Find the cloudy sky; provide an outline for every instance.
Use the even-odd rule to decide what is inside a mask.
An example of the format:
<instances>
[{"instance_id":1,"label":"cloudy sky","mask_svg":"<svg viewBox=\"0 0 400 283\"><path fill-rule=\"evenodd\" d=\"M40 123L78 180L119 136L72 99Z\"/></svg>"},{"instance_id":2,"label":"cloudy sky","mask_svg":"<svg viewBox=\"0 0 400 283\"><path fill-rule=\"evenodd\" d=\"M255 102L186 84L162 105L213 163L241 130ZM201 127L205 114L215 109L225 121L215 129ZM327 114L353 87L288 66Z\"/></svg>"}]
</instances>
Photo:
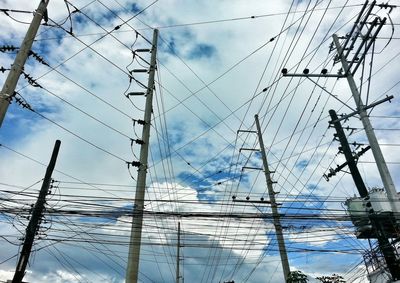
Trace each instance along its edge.
<instances>
[{"instance_id":1,"label":"cloudy sky","mask_svg":"<svg viewBox=\"0 0 400 283\"><path fill-rule=\"evenodd\" d=\"M10 106L0 132L0 246L0 280L5 281L13 276L31 205L35 202L55 141L61 139L61 146L47 203L46 215L36 239L26 279L31 282L124 282L132 209L135 196L137 169L127 164L139 159L140 146L133 141L141 138L142 126L136 122L143 119L145 100L143 96L126 96L131 92L143 92L149 75L132 71L148 68L150 53L134 51L150 48L154 28L159 30L149 161L139 277L140 282L175 282L178 224L181 223L180 270L181 282L283 282L283 274L269 205L251 202L269 198L259 152L247 149L260 149L255 129L254 115L258 113L277 199L291 270L300 270L311 278L339 273L349 282L365 282L366 272L362 256L369 248L368 242L355 238L352 223L344 220L346 199L359 193L346 169L327 180L322 176L346 160L338 150L339 143L333 139L334 129L329 127L329 110L334 109L339 114L349 114L356 108L346 79L326 78L282 77L281 70L285 67L290 73L301 74L305 68L318 75L325 68L331 74L337 74L341 66L336 60L331 36L336 33L341 39L350 31L365 1L361 0L283 0L279 1L233 0L184 1L180 0L85 0L63 1L51 0L48 7L49 21L40 27L32 49L37 56L29 56L18 84L16 98ZM371 104L393 94L394 99L368 111L395 185L399 187L399 149L400 113L398 100L400 59L398 47L400 10L375 7L369 21L376 17L388 19L354 77L365 102ZM19 0L0 0L0 9L11 9L0 14L0 46L19 47L39 1ZM372 155L369 151L360 158L358 166L367 188L383 186ZM360 148L352 147L356 152L369 144L360 121L356 116L343 122L349 142L361 144ZM4 50L0 55L0 84L4 83L17 50ZM232 202L232 195L239 199L248 202ZM391 4L400 5L399 0L391 0Z\"/></svg>"}]
</instances>

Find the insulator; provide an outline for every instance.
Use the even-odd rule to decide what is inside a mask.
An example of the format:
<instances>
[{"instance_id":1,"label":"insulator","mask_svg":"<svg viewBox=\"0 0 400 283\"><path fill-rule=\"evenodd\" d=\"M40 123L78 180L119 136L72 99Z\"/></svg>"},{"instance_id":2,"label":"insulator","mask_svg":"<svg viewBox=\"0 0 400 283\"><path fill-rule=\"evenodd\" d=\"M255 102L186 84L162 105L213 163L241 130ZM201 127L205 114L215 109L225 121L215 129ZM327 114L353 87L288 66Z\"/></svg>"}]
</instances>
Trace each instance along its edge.
<instances>
[{"instance_id":1,"label":"insulator","mask_svg":"<svg viewBox=\"0 0 400 283\"><path fill-rule=\"evenodd\" d=\"M133 161L130 163L132 166L139 167L140 167L141 163L138 161Z\"/></svg>"},{"instance_id":2,"label":"insulator","mask_svg":"<svg viewBox=\"0 0 400 283\"><path fill-rule=\"evenodd\" d=\"M135 143L142 145L146 143L142 140L138 139L137 139L133 141L137 142Z\"/></svg>"},{"instance_id":3,"label":"insulator","mask_svg":"<svg viewBox=\"0 0 400 283\"><path fill-rule=\"evenodd\" d=\"M146 94L143 92L130 92L125 95L127 96L141 96Z\"/></svg>"},{"instance_id":4,"label":"insulator","mask_svg":"<svg viewBox=\"0 0 400 283\"><path fill-rule=\"evenodd\" d=\"M9 51L13 51L17 49L18 49L18 48L11 45L4 45L6 46L1 46L0 49L1 52Z\"/></svg>"}]
</instances>

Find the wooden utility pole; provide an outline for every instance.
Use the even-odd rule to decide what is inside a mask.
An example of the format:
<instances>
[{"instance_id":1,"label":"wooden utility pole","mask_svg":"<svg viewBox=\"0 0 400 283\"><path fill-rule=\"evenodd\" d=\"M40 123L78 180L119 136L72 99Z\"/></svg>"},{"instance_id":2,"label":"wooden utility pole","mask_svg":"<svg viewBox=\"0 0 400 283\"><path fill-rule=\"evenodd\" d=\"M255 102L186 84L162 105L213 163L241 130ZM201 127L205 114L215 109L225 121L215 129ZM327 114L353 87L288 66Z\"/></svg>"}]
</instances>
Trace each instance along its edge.
<instances>
[{"instance_id":1,"label":"wooden utility pole","mask_svg":"<svg viewBox=\"0 0 400 283\"><path fill-rule=\"evenodd\" d=\"M153 35L150 66L148 84L146 94L146 99L143 130L142 133L142 142L141 147L136 189L135 200L133 210L133 215L130 241L126 274L126 283L137 283L138 281L139 264L141 241L143 216L145 193L148 158L149 143L151 122L152 106L155 73L156 69L156 58L157 48L158 30L155 28Z\"/></svg>"},{"instance_id":2,"label":"wooden utility pole","mask_svg":"<svg viewBox=\"0 0 400 283\"><path fill-rule=\"evenodd\" d=\"M33 210L31 218L27 228L25 238L16 269L12 282L13 283L21 283L23 278L25 274L26 267L29 259L35 236L39 228L39 223L42 217L46 199L50 186L51 180L51 176L55 166L61 142L58 139L55 144L51 158L45 174L44 180L40 191L39 196Z\"/></svg>"},{"instance_id":3,"label":"wooden utility pole","mask_svg":"<svg viewBox=\"0 0 400 283\"><path fill-rule=\"evenodd\" d=\"M20 47L14 62L4 84L2 89L0 93L0 127L1 127L9 105L14 94L17 83L22 72L26 61L29 55L34 40L40 25L41 21L45 14L49 0L41 0L39 5L36 11L33 19L30 25L23 41Z\"/></svg>"},{"instance_id":4,"label":"wooden utility pole","mask_svg":"<svg viewBox=\"0 0 400 283\"><path fill-rule=\"evenodd\" d=\"M275 193L272 186L273 182L271 176L271 170L270 172L265 150L261 129L259 122L258 115L255 115L255 119L262 158L265 176L266 178L268 192L270 200L273 218L273 222L275 227L277 240L281 259L283 270L285 282L287 281L290 271L290 269L286 250L281 223L280 222L280 218L275 197Z\"/></svg>"}]
</instances>

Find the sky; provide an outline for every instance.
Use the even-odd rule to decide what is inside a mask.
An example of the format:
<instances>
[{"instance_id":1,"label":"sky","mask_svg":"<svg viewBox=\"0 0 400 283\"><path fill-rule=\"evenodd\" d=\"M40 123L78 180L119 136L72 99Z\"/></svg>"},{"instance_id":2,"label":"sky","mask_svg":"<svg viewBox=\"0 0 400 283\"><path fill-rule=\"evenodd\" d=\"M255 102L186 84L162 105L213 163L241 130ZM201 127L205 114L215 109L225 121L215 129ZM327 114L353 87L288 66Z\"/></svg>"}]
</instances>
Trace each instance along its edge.
<instances>
[{"instance_id":1,"label":"sky","mask_svg":"<svg viewBox=\"0 0 400 283\"><path fill-rule=\"evenodd\" d=\"M148 74L134 69L148 69L151 53L135 51L150 48L154 29L159 31L148 166L139 277L140 282L176 282L178 221L181 227L179 263L181 282L284 282L270 205L256 201L269 198L255 123L258 114L281 220L291 270L300 270L314 283L318 276L340 274L348 282L367 282L363 254L370 249L368 241L356 239L354 226L346 217L345 200L359 195L347 168L326 180L323 175L345 162L329 120L329 110L334 109L339 115L353 113L355 104L345 77L283 77L281 71L285 67L290 74L302 74L304 69L319 75L324 68L331 74L337 74L341 67L332 44L332 34L338 34L340 42L351 29L365 1L359 0L283 0L279 1L233 0L204 1L188 0L86 0L60 1L50 0L48 7L49 22L41 25L32 47L35 56L29 56L17 86L15 100L11 103L0 131L0 248L0 283L12 279L31 208L35 203L55 141L60 140L61 144L44 217L34 245L25 282L124 282L138 169L130 164L139 160L142 127L138 121L143 119L146 97L126 94L146 91ZM400 8L388 9L376 6L369 21L378 16L389 18L354 76L357 85L366 106L391 95L395 98L367 110L395 185L399 188L399 144L400 118L398 97L400 58L398 49ZM0 0L0 9L11 9L0 14L0 46L20 46L39 1L18 0ZM358 160L358 167L367 188L384 187L370 150ZM346 135L356 153L369 144L358 115L343 121ZM17 51L0 52L0 66L6 69L0 76L3 86ZM389 4L400 5L399 0L391 0Z\"/></svg>"}]
</instances>

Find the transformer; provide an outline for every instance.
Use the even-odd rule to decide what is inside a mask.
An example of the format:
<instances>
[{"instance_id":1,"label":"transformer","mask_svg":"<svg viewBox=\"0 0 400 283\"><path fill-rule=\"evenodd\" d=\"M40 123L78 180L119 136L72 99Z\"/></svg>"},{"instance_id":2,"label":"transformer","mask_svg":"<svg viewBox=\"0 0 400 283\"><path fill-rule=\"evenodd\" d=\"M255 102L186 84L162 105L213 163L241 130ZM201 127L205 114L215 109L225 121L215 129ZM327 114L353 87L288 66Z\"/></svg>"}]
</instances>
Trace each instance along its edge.
<instances>
[{"instance_id":1,"label":"transformer","mask_svg":"<svg viewBox=\"0 0 400 283\"><path fill-rule=\"evenodd\" d=\"M385 232L389 238L398 237L398 221L394 216L390 202L383 188L374 188L369 191L369 195L365 198L359 197L353 197L346 200L345 204L351 220L356 229L356 234L357 238L376 238L375 231L372 226L370 219L373 218L378 219L383 227Z\"/></svg>"}]
</instances>

